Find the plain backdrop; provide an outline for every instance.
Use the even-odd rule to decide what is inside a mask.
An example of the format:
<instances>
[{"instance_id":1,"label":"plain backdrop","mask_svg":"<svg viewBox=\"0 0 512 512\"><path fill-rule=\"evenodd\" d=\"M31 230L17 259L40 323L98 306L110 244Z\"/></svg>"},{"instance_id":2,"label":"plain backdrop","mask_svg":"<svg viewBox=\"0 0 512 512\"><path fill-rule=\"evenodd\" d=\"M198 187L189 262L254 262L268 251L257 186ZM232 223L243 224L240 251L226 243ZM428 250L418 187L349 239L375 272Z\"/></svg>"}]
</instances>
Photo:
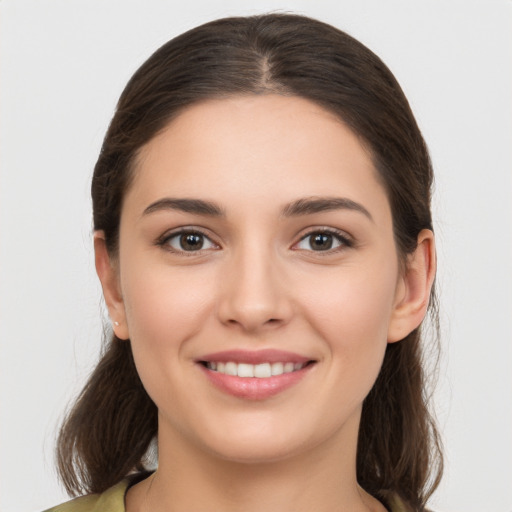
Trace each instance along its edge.
<instances>
[{"instance_id":1,"label":"plain backdrop","mask_svg":"<svg viewBox=\"0 0 512 512\"><path fill-rule=\"evenodd\" d=\"M189 28L218 17L281 10L309 14L349 32L379 54L400 80L431 150L437 177L434 209L438 244L443 349L436 403L446 449L446 476L430 505L438 512L512 512L512 271L512 2L508 0L375 0L257 1L189 0L185 2L149 0L0 0L1 68L0 125L0 401L0 511L27 512L40 510L66 500L53 468L53 444L56 427L69 400L79 390L98 356L101 334L101 294L93 269L89 183L97 154L116 101L126 81L147 56L167 40Z\"/></svg>"}]
</instances>

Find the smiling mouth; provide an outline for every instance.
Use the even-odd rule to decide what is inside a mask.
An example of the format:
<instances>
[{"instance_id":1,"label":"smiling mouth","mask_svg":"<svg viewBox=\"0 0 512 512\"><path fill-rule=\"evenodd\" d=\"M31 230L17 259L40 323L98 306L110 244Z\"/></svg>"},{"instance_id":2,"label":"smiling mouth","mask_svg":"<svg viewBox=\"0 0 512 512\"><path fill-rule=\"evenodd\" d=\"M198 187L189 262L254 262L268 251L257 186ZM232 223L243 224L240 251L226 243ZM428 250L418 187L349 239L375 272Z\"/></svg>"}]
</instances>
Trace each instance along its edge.
<instances>
[{"instance_id":1,"label":"smiling mouth","mask_svg":"<svg viewBox=\"0 0 512 512\"><path fill-rule=\"evenodd\" d=\"M310 359L302 355L290 352L272 349L254 351L240 350L231 350L213 353L200 357L196 361L211 384L221 391L240 399L262 401L273 397L296 385L304 379L319 361Z\"/></svg>"},{"instance_id":2,"label":"smiling mouth","mask_svg":"<svg viewBox=\"0 0 512 512\"><path fill-rule=\"evenodd\" d=\"M307 361L302 363L284 362L266 362L258 364L241 363L237 363L233 361L223 362L205 361L201 361L202 365L209 370L226 375L244 378L258 378L263 379L282 375L299 371L306 367L314 363L314 361Z\"/></svg>"}]
</instances>

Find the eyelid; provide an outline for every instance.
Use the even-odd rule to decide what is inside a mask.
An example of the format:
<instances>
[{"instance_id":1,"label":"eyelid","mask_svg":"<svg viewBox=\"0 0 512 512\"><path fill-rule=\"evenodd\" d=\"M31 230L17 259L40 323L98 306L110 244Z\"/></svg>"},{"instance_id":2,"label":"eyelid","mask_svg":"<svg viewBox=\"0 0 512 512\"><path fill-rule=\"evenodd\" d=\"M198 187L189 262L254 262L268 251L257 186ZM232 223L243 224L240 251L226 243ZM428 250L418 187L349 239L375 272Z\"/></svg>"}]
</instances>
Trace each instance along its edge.
<instances>
[{"instance_id":1,"label":"eyelid","mask_svg":"<svg viewBox=\"0 0 512 512\"><path fill-rule=\"evenodd\" d=\"M167 231L156 239L155 245L160 246L166 250L173 253L186 256L191 256L200 254L206 251L220 249L220 245L214 241L212 236L205 229L195 226L181 226ZM213 248L199 249L195 251L189 251L181 250L171 247L168 242L173 238L183 235L184 234L199 234L209 241L214 246Z\"/></svg>"},{"instance_id":2,"label":"eyelid","mask_svg":"<svg viewBox=\"0 0 512 512\"><path fill-rule=\"evenodd\" d=\"M309 227L306 232L301 235L298 241L293 244L292 250L300 250L322 255L328 255L342 251L347 248L355 247L355 240L347 232L331 227L321 226ZM315 251L312 249L294 249L298 244L313 234L325 234L332 235L340 244L340 246L334 248L321 251Z\"/></svg>"},{"instance_id":3,"label":"eyelid","mask_svg":"<svg viewBox=\"0 0 512 512\"><path fill-rule=\"evenodd\" d=\"M156 239L155 244L173 253L188 256L193 256L213 249L217 250L221 248L220 244L214 241L212 236L209 231L197 226L181 226L167 231ZM292 246L291 249L305 251L321 255L327 255L339 252L347 248L354 247L355 241L351 235L344 231L336 228L323 226L313 226L308 228ZM194 233L199 234L207 239L214 247L205 249L201 248L196 251L186 251L173 248L168 243L170 239L188 233L192 234ZM322 251L315 251L312 249L301 249L295 248L298 244L313 234L325 234L332 235L340 244L340 246Z\"/></svg>"}]
</instances>

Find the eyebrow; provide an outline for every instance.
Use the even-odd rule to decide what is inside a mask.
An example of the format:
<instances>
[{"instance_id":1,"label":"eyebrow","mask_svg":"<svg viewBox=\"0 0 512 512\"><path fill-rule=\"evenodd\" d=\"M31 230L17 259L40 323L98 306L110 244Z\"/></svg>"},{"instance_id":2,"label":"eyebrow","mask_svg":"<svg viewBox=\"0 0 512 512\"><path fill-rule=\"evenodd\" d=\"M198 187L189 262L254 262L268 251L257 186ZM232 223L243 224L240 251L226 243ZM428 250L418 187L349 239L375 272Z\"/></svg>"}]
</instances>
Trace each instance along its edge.
<instances>
[{"instance_id":1,"label":"eyebrow","mask_svg":"<svg viewBox=\"0 0 512 512\"><path fill-rule=\"evenodd\" d=\"M151 204L144 210L143 215L149 214L155 212L164 210L175 210L198 215L217 217L225 216L224 211L216 204L210 201L198 199L176 198L163 198Z\"/></svg>"},{"instance_id":2,"label":"eyebrow","mask_svg":"<svg viewBox=\"0 0 512 512\"><path fill-rule=\"evenodd\" d=\"M281 211L281 215L285 217L293 217L313 214L326 211L339 210L349 210L361 213L373 221L373 218L368 210L362 205L348 198L336 197L315 197L310 197L302 198L285 205ZM164 198L154 202L144 210L143 215L149 214L160 211L171 210L175 210L198 215L214 217L224 217L225 213L223 209L214 202L200 199L182 198Z\"/></svg>"},{"instance_id":3,"label":"eyebrow","mask_svg":"<svg viewBox=\"0 0 512 512\"><path fill-rule=\"evenodd\" d=\"M301 198L285 206L282 211L282 215L286 217L290 217L306 215L327 211L338 210L349 210L358 212L363 214L373 222L373 218L369 211L362 205L350 199L341 197L310 197L308 198Z\"/></svg>"}]
</instances>

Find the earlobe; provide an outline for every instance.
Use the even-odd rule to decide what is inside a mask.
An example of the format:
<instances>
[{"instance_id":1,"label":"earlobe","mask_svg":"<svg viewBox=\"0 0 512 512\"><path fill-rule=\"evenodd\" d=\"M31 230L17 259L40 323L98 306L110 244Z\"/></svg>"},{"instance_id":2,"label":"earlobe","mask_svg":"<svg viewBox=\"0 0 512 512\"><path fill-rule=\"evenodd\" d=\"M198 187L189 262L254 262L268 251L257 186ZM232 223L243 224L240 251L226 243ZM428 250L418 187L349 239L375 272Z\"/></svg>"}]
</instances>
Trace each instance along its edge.
<instances>
[{"instance_id":1,"label":"earlobe","mask_svg":"<svg viewBox=\"0 0 512 512\"><path fill-rule=\"evenodd\" d=\"M388 331L388 342L393 343L403 339L420 325L426 313L436 270L435 240L432 230L425 229L419 232L417 248L407 259L407 265L397 287L396 303L395 303Z\"/></svg>"},{"instance_id":2,"label":"earlobe","mask_svg":"<svg viewBox=\"0 0 512 512\"><path fill-rule=\"evenodd\" d=\"M119 283L118 271L115 263L111 258L107 250L105 238L103 231L95 231L94 236L95 264L97 274L100 280L105 300L108 310L110 318L112 319L114 331L117 337L125 340L129 338L124 305Z\"/></svg>"}]
</instances>

